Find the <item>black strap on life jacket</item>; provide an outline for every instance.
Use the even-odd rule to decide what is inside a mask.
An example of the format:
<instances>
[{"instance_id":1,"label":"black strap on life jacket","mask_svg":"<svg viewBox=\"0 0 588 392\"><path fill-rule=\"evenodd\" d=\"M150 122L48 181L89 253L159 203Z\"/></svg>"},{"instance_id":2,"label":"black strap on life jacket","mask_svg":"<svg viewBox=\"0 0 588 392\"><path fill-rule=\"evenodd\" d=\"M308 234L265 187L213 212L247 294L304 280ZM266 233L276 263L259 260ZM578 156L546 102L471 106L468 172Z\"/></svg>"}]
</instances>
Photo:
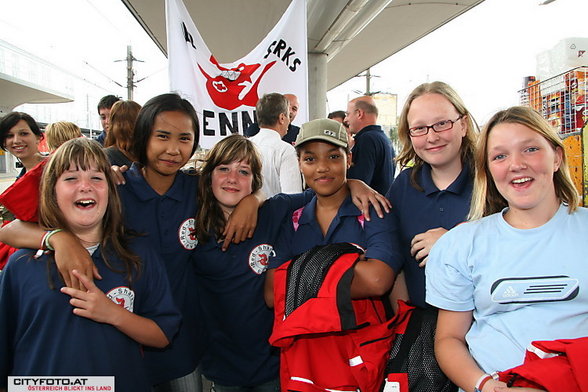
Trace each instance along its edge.
<instances>
[{"instance_id":1,"label":"black strap on life jacket","mask_svg":"<svg viewBox=\"0 0 588 392\"><path fill-rule=\"evenodd\" d=\"M348 243L336 243L315 247L292 259L287 269L286 282L285 315L287 317L295 310L310 299L316 297L330 268L337 259L344 254L353 253L357 253L358 256L364 252L356 246Z\"/></svg>"}]
</instances>

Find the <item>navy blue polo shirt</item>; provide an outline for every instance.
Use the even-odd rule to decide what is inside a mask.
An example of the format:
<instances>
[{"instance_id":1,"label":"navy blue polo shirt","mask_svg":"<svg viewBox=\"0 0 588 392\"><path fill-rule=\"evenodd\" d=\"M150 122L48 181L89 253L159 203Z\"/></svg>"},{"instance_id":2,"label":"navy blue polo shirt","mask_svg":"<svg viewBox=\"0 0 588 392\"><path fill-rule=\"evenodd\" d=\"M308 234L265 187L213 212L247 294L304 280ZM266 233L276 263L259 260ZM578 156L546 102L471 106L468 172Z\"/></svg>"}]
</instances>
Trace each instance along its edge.
<instances>
[{"instance_id":1,"label":"navy blue polo shirt","mask_svg":"<svg viewBox=\"0 0 588 392\"><path fill-rule=\"evenodd\" d=\"M470 173L469 167L465 165L458 177L446 190L439 190L432 180L431 173L431 167L425 163L417 176L417 180L424 191L419 191L411 185L410 178L413 168L409 168L401 172L394 182L387 196L392 204L392 211L394 230L398 238L392 242L397 243L403 256L401 265L396 265L398 269L403 268L411 302L415 305L423 307L428 307L425 301L425 268L418 267L418 263L410 253L410 244L415 235L425 232L430 229L441 227L448 230L465 221L469 211L473 185L473 179Z\"/></svg>"},{"instance_id":2,"label":"navy blue polo shirt","mask_svg":"<svg viewBox=\"0 0 588 392\"><path fill-rule=\"evenodd\" d=\"M6 387L7 375L30 376L114 376L116 391L138 391L149 392L151 388L144 364L141 345L111 325L97 322L73 314L69 296L58 291L62 284L54 263L48 261L48 255L33 260L36 250L24 249L12 255L0 279L0 388ZM168 339L172 339L180 324L181 317L173 302L165 271L158 256L154 253L145 239L137 238L130 242L130 249L142 260L142 272L129 283L123 273L115 272L107 267L98 248L91 256L103 279L94 282L109 298L134 313L152 320L160 327ZM123 261L109 254L109 263L115 269L123 270ZM53 290L49 285L50 280L54 285Z\"/></svg>"},{"instance_id":3,"label":"navy blue polo shirt","mask_svg":"<svg viewBox=\"0 0 588 392\"><path fill-rule=\"evenodd\" d=\"M135 163L125 175L126 184L118 187L122 201L125 224L128 228L145 235L153 248L163 260L174 299L183 317L183 321L179 331L172 343L165 349L145 349L145 357L152 382L156 384L177 378L191 373L198 365L204 350L203 325L200 311L197 305L198 299L195 287L196 279L191 257L197 243L195 235L195 219L197 204L197 195L198 177L178 172L172 186L164 195L158 195L144 179L139 165Z\"/></svg>"},{"instance_id":4,"label":"navy blue polo shirt","mask_svg":"<svg viewBox=\"0 0 588 392\"><path fill-rule=\"evenodd\" d=\"M398 257L390 246L391 214L387 214L380 220L374 210L370 210L371 221L363 220L361 212L352 202L349 195L342 204L324 237L316 218L316 195L304 208L299 216L296 229L293 223L292 215L285 221L280 231L280 235L275 248L275 255L270 261L270 268L276 268L285 262L315 246L341 242L348 242L361 246L366 252L364 257L381 260L392 267L394 259Z\"/></svg>"},{"instance_id":5,"label":"navy blue polo shirt","mask_svg":"<svg viewBox=\"0 0 588 392\"><path fill-rule=\"evenodd\" d=\"M273 325L273 310L266 306L263 295L265 275L269 257L273 252L273 246L283 220L290 215L292 210L300 207L313 196L307 192L303 194L291 195L279 194L265 202L259 211L257 228L252 238L238 244L232 244L224 253L221 249L221 244L213 238L206 242L198 244L194 257L201 303L207 334L207 350L201 362L203 374L212 381L225 386L255 386L277 378L279 374L279 352L271 347L268 341Z\"/></svg>"},{"instance_id":6,"label":"navy blue polo shirt","mask_svg":"<svg viewBox=\"0 0 588 392\"><path fill-rule=\"evenodd\" d=\"M355 143L352 149L352 159L353 165L348 169L347 176L350 179L357 179L361 180L380 193L384 195L387 193L394 179L395 171L394 160L395 154L390 141L383 131L381 127L377 125L371 125L364 128L355 135Z\"/></svg>"}]
</instances>

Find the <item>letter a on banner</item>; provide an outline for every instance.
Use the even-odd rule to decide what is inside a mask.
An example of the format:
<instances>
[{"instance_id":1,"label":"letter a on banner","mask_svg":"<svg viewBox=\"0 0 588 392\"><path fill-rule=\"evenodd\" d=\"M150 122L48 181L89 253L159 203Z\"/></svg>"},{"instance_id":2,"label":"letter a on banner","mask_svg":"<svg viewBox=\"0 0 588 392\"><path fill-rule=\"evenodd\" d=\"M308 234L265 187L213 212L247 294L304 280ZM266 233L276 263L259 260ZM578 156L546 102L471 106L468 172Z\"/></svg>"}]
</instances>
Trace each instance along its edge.
<instances>
[{"instance_id":1,"label":"letter a on banner","mask_svg":"<svg viewBox=\"0 0 588 392\"><path fill-rule=\"evenodd\" d=\"M301 106L295 122L301 123L307 121L308 115L306 7L306 0L293 0L277 24L251 52L242 58L231 63L219 64L206 45L181 0L166 0L166 9L170 90L178 93L192 103L196 109L199 117L201 131L200 144L203 148L210 148L219 140L233 133L241 134L254 120L255 104L264 93L278 92L284 94L290 93L298 96ZM218 33L223 34L221 26Z\"/></svg>"}]
</instances>

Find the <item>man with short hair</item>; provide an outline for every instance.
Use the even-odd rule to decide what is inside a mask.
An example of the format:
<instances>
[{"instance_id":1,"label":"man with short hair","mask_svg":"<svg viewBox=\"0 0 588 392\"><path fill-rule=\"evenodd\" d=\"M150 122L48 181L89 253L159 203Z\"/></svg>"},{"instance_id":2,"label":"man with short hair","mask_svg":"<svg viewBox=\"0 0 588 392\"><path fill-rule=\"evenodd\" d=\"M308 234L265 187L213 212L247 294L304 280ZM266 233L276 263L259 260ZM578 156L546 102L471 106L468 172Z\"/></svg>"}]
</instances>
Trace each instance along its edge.
<instances>
[{"instance_id":1,"label":"man with short hair","mask_svg":"<svg viewBox=\"0 0 588 392\"><path fill-rule=\"evenodd\" d=\"M298 134L301 128L292 124L298 112L299 108L299 104L298 97L293 94L284 94L289 103L289 117L290 121L286 135L281 139L290 144L294 145Z\"/></svg>"},{"instance_id":2,"label":"man with short hair","mask_svg":"<svg viewBox=\"0 0 588 392\"><path fill-rule=\"evenodd\" d=\"M101 98L97 106L98 113L100 117L100 121L103 129L103 132L98 136L96 140L102 145L104 145L104 142L110 127L110 113L112 106L121 99L114 95L108 95Z\"/></svg>"},{"instance_id":3,"label":"man with short hair","mask_svg":"<svg viewBox=\"0 0 588 392\"><path fill-rule=\"evenodd\" d=\"M288 143L294 145L297 136L300 129L301 128L292 124L296 116L299 109L299 102L297 96L293 94L284 94L284 97L288 100L289 104L289 121L288 130L286 134L282 139ZM255 135L259 132L259 124L253 122L244 132L244 136L251 137Z\"/></svg>"},{"instance_id":4,"label":"man with short hair","mask_svg":"<svg viewBox=\"0 0 588 392\"><path fill-rule=\"evenodd\" d=\"M286 133L290 124L288 100L280 93L270 93L260 98L256 106L256 114L260 130L251 140L257 147L262 157L262 167L263 185L262 189L267 198L279 193L298 193L302 191L302 181L298 166L296 152L292 145L282 140Z\"/></svg>"},{"instance_id":5,"label":"man with short hair","mask_svg":"<svg viewBox=\"0 0 588 392\"><path fill-rule=\"evenodd\" d=\"M343 125L345 129L347 134L348 144L348 150L352 150L353 147L355 142L354 141L353 135L351 133L349 129L349 125L345 120L346 115L345 111L340 110L338 111L334 111L328 114L327 118L330 119L337 121Z\"/></svg>"},{"instance_id":6,"label":"man with short hair","mask_svg":"<svg viewBox=\"0 0 588 392\"><path fill-rule=\"evenodd\" d=\"M346 116L344 120L349 124L349 130L354 136L355 144L352 151L352 165L348 171L348 178L363 180L367 184L385 196L393 181L395 169L393 161L395 154L390 141L380 126L376 125L378 110L373 98L369 96L362 96L352 100L348 103Z\"/></svg>"}]
</instances>

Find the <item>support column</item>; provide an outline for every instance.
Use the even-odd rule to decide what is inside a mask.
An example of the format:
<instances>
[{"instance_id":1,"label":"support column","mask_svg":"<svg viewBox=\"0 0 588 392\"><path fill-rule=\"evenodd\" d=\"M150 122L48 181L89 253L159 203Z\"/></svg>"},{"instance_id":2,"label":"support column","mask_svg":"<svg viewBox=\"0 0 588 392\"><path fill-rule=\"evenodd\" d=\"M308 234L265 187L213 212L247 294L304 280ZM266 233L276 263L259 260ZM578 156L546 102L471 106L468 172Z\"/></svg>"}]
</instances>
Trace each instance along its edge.
<instances>
[{"instance_id":1,"label":"support column","mask_svg":"<svg viewBox=\"0 0 588 392\"><path fill-rule=\"evenodd\" d=\"M327 54L323 53L308 53L308 96L309 120L326 117L327 87Z\"/></svg>"}]
</instances>

